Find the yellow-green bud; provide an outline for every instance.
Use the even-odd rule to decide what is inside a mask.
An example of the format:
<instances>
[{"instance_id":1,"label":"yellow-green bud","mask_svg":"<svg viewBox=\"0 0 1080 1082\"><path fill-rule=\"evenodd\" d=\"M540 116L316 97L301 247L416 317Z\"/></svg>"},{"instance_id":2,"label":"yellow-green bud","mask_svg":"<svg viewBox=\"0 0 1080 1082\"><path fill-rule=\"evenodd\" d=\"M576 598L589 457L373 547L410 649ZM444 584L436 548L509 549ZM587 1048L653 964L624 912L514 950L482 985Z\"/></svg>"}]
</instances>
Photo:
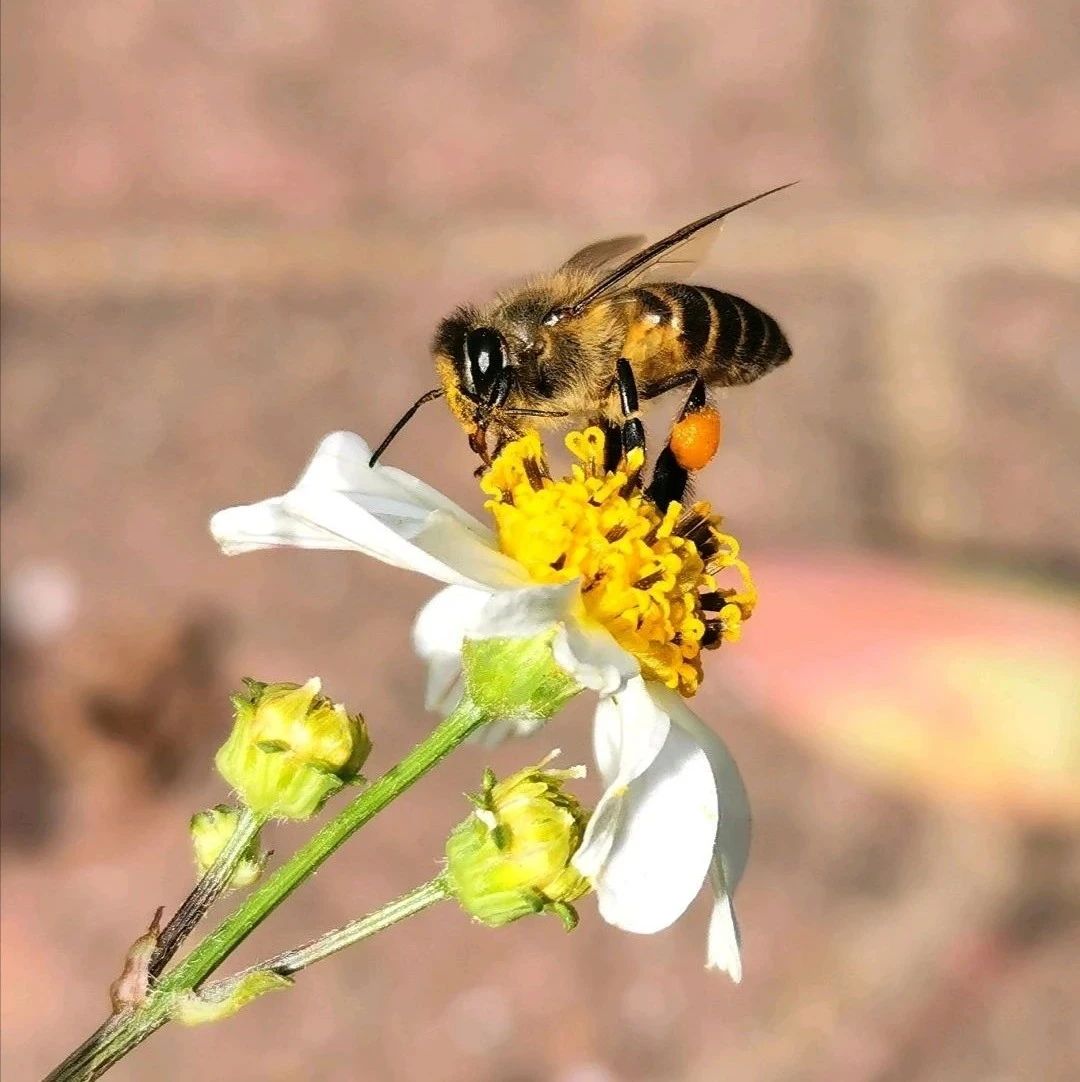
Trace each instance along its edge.
<instances>
[{"instance_id":1,"label":"yellow-green bud","mask_svg":"<svg viewBox=\"0 0 1080 1082\"><path fill-rule=\"evenodd\" d=\"M583 837L589 815L564 787L566 780L585 776L584 766L560 770L545 769L556 753L498 783L490 769L485 774L482 792L471 798L476 807L473 813L451 833L446 846L446 882L449 890L467 912L482 923L497 927L533 913L554 912L569 930L576 925L577 915L570 903L589 891L591 885L569 864Z\"/></svg>"},{"instance_id":2,"label":"yellow-green bud","mask_svg":"<svg viewBox=\"0 0 1080 1082\"><path fill-rule=\"evenodd\" d=\"M316 813L331 795L357 779L371 747L362 715L349 715L344 707L321 695L321 683L317 677L302 685L283 683L269 685L246 679L247 692L234 696L235 721L232 733L215 758L218 770L249 808L264 817L304 820Z\"/></svg>"},{"instance_id":3,"label":"yellow-green bud","mask_svg":"<svg viewBox=\"0 0 1080 1082\"><path fill-rule=\"evenodd\" d=\"M197 872L200 877L210 869L235 833L240 813L237 809L223 803L209 809L196 813L189 823ZM236 888L250 886L260 877L266 858L260 854L257 835L244 849L229 880L229 887Z\"/></svg>"}]
</instances>

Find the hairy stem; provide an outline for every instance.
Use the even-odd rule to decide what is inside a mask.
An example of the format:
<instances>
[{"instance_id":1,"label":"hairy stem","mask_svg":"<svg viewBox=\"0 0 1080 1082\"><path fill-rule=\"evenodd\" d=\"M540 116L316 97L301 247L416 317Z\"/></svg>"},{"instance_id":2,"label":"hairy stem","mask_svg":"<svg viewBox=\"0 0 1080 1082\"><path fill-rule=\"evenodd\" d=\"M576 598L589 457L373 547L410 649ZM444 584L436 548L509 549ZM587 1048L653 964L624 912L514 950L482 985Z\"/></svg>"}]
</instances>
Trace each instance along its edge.
<instances>
[{"instance_id":1,"label":"hairy stem","mask_svg":"<svg viewBox=\"0 0 1080 1082\"><path fill-rule=\"evenodd\" d=\"M234 976L205 987L204 991L208 998L218 998L235 982L257 971L271 971L283 976L289 976L424 910L450 895L441 875L380 908L337 929L332 930L299 947L284 952L247 968Z\"/></svg>"}]
</instances>

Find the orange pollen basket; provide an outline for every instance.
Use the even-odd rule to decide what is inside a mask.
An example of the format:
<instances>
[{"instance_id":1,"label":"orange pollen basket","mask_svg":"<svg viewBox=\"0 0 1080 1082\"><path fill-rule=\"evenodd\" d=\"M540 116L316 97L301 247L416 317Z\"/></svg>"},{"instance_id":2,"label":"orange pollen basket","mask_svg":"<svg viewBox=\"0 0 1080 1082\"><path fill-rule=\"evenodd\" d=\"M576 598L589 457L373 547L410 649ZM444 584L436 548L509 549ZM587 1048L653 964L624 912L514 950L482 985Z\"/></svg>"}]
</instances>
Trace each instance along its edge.
<instances>
[{"instance_id":1,"label":"orange pollen basket","mask_svg":"<svg viewBox=\"0 0 1080 1082\"><path fill-rule=\"evenodd\" d=\"M710 407L689 414L674 424L670 442L671 448L679 465L689 471L697 471L707 466L717 452L721 441L722 425L719 413Z\"/></svg>"}]
</instances>

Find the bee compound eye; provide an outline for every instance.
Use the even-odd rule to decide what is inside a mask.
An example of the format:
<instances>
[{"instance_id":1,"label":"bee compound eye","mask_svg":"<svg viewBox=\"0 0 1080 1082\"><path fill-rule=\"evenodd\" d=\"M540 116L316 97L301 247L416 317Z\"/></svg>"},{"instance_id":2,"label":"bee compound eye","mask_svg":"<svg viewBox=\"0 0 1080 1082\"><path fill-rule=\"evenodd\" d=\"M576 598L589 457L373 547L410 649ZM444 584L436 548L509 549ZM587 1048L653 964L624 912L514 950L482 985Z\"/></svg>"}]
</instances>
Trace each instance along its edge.
<instances>
[{"instance_id":1,"label":"bee compound eye","mask_svg":"<svg viewBox=\"0 0 1080 1082\"><path fill-rule=\"evenodd\" d=\"M467 335L465 346L467 367L466 378L473 392L479 397L484 397L506 365L504 342L501 335L492 328L482 327L470 330Z\"/></svg>"}]
</instances>

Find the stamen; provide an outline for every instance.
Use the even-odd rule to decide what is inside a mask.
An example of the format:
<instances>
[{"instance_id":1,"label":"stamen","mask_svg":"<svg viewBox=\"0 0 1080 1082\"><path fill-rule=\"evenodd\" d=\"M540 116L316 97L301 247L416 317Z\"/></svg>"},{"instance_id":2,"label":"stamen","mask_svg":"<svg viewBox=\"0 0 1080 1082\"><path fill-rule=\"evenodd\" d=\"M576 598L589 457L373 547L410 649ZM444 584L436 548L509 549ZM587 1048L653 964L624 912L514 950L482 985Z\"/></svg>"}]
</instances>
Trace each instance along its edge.
<instances>
[{"instance_id":1,"label":"stamen","mask_svg":"<svg viewBox=\"0 0 1080 1082\"><path fill-rule=\"evenodd\" d=\"M534 490L542 489L545 478L546 468L542 469L540 464L533 458L527 458L523 460L523 466L527 477Z\"/></svg>"},{"instance_id":2,"label":"stamen","mask_svg":"<svg viewBox=\"0 0 1080 1082\"><path fill-rule=\"evenodd\" d=\"M605 627L624 649L636 657L644 674L688 696L696 691L702 679L701 650L738 637L742 622L751 612L757 595L734 538L719 532L720 520L706 503L696 503L687 515L676 501L661 512L640 489L640 476L644 462L644 448L635 448L613 463L606 434L598 427L568 434L566 444L576 461L567 477L552 480L538 435L529 433L502 448L481 483L495 522L501 549L522 564L536 582L557 584L579 578L585 617ZM721 589L716 575L737 573L739 586Z\"/></svg>"},{"instance_id":3,"label":"stamen","mask_svg":"<svg viewBox=\"0 0 1080 1082\"><path fill-rule=\"evenodd\" d=\"M664 573L662 569L658 570L637 580L635 587L641 590L647 590L654 585L663 579Z\"/></svg>"}]
</instances>

